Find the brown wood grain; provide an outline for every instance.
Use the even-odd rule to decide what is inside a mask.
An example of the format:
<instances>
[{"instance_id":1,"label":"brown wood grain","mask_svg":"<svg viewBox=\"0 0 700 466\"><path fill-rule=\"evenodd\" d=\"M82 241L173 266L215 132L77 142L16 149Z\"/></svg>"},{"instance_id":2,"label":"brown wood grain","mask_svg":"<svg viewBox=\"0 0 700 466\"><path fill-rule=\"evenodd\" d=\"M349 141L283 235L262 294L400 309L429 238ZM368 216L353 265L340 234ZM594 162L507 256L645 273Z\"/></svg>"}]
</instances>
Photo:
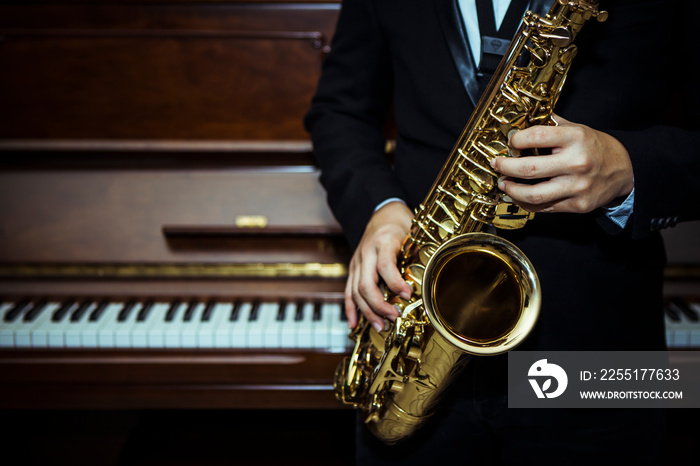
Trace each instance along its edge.
<instances>
[{"instance_id":1,"label":"brown wood grain","mask_svg":"<svg viewBox=\"0 0 700 466\"><path fill-rule=\"evenodd\" d=\"M0 61L4 64L0 77L0 102L4 103L0 117L0 139L73 139L304 140L308 138L302 126L302 118L309 105L337 17L338 4L310 3L306 4L257 2L246 3L188 2L124 2L117 4L88 3L67 5L46 3L0 5Z\"/></svg>"},{"instance_id":2,"label":"brown wood grain","mask_svg":"<svg viewBox=\"0 0 700 466\"><path fill-rule=\"evenodd\" d=\"M0 351L0 409L46 408L77 409L139 409L266 408L289 409L309 408L336 409L341 407L333 396L332 383L333 373L342 356L338 354L295 350L274 350L242 351L230 350L206 351L196 350L118 350L86 351L77 350L47 351Z\"/></svg>"}]
</instances>

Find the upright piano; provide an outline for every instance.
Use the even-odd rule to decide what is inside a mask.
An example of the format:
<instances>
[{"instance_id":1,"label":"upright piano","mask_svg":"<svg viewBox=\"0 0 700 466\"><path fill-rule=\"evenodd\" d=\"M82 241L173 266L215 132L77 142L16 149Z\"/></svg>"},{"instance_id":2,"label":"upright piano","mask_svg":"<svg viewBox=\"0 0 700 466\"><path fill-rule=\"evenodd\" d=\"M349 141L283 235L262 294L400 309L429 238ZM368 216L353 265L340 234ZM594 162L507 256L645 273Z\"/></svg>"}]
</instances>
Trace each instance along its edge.
<instances>
[{"instance_id":1,"label":"upright piano","mask_svg":"<svg viewBox=\"0 0 700 466\"><path fill-rule=\"evenodd\" d=\"M2 392L0 406L88 408L334 407L330 383L334 367L349 343L341 302L348 248L325 203L302 125L332 33L339 4L308 2L86 2L74 5L48 1L35 3L5 2L0 6L0 57L4 70L0 77L0 147L4 158L0 181L0 313L3 321L0 333Z\"/></svg>"},{"instance_id":2,"label":"upright piano","mask_svg":"<svg viewBox=\"0 0 700 466\"><path fill-rule=\"evenodd\" d=\"M302 123L329 47L340 5L338 1L193 0L0 1L0 319L0 404L6 441L24 451L25 459L60 464L218 464L225 459L240 464L352 464L352 411L342 408L333 397L332 380L336 365L349 348L341 301L350 250L327 207ZM668 336L670 346L687 348L700 345L697 261L671 269Z\"/></svg>"},{"instance_id":3,"label":"upright piano","mask_svg":"<svg viewBox=\"0 0 700 466\"><path fill-rule=\"evenodd\" d=\"M351 464L353 411L341 408L332 394L333 373L349 343L341 303L349 252L341 231L327 208L302 122L329 48L340 2L239 0L64 1L0 2L0 333L0 402L3 443L23 452L25 462L37 464L156 464L260 463ZM260 448L271 435L277 448Z\"/></svg>"}]
</instances>

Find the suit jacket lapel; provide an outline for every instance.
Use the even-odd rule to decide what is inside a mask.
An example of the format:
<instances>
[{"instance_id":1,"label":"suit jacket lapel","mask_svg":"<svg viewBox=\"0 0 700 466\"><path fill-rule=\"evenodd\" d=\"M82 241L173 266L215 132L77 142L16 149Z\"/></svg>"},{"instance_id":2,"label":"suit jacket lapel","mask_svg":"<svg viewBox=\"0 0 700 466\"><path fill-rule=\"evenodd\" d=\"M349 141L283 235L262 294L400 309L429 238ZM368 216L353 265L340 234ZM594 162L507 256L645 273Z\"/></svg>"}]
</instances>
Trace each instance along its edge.
<instances>
[{"instance_id":1,"label":"suit jacket lapel","mask_svg":"<svg viewBox=\"0 0 700 466\"><path fill-rule=\"evenodd\" d=\"M553 3L553 0L530 0L528 9L537 14L541 16L546 15L549 11Z\"/></svg>"},{"instance_id":2,"label":"suit jacket lapel","mask_svg":"<svg viewBox=\"0 0 700 466\"><path fill-rule=\"evenodd\" d=\"M471 52L463 25L460 11L457 0L433 0L446 42L466 92L473 105L477 105L480 95L480 87L477 76L476 62ZM529 4L529 9L538 14L543 15L547 13L553 0L532 0Z\"/></svg>"},{"instance_id":3,"label":"suit jacket lapel","mask_svg":"<svg viewBox=\"0 0 700 466\"><path fill-rule=\"evenodd\" d=\"M461 15L457 0L434 0L434 3L444 36L457 70L471 102L475 107L479 99L479 95L480 91L476 73L475 62L469 47L462 23Z\"/></svg>"}]
</instances>

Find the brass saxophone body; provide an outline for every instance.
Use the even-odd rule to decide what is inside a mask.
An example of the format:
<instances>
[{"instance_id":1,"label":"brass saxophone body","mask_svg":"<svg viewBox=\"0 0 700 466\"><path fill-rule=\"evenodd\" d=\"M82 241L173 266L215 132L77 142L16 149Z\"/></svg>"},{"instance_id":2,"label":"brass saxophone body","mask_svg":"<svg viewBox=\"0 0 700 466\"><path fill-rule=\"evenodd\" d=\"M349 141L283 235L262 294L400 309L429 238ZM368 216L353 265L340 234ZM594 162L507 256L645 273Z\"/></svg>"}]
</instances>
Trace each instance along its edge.
<instances>
[{"instance_id":1,"label":"brass saxophone body","mask_svg":"<svg viewBox=\"0 0 700 466\"><path fill-rule=\"evenodd\" d=\"M399 317L382 332L376 332L363 318L349 336L355 340L354 352L339 364L335 378L336 397L343 403L360 408L367 426L382 441L391 444L411 435L430 415L444 390L473 355L497 355L513 349L527 337L537 321L541 300L539 280L532 264L518 248L503 238L482 231L489 225L505 229L522 228L533 215L513 204L497 187L498 174L489 165L494 157L520 155L509 149L508 139L512 132L534 125L553 125L552 113L577 49L572 41L589 18L606 19L607 13L598 10L598 1L556 0L545 17L527 12L510 46L424 202L417 208L412 228L398 256L398 268L414 291L409 301L385 290L385 297L399 312Z\"/></svg>"}]
</instances>

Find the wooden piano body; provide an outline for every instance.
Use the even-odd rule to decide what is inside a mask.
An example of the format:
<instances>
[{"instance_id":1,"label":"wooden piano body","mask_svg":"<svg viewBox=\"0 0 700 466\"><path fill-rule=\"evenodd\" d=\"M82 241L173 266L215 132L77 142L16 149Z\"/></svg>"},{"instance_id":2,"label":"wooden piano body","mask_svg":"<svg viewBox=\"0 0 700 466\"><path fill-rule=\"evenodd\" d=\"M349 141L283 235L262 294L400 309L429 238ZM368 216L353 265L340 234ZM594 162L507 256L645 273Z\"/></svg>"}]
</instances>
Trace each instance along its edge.
<instances>
[{"instance_id":1,"label":"wooden piano body","mask_svg":"<svg viewBox=\"0 0 700 466\"><path fill-rule=\"evenodd\" d=\"M135 300L137 308L147 302L171 303L175 300L224 303L249 302L330 305L339 301L347 252L342 236L327 207L313 167L309 142L301 121L310 101L333 30L339 5L330 3L252 2L86 2L75 6L49 1L32 4L13 2L0 6L2 50L0 145L6 159L2 174L0 259L4 268L0 292L3 302L48 300L47 315L67 300L124 303ZM4 390L28 377L11 406L124 407L182 407L331 406L335 403L328 384L339 355L326 348L268 351L253 355L244 350L223 351L205 343L203 348L142 348L96 348L94 352L64 341L65 351L14 351L3 367ZM55 381L56 388L40 398L31 392ZM241 387L241 396L232 396L221 387Z\"/></svg>"},{"instance_id":2,"label":"wooden piano body","mask_svg":"<svg viewBox=\"0 0 700 466\"><path fill-rule=\"evenodd\" d=\"M0 403L8 442L25 448L28 459L56 464L218 464L234 456L237 464L352 464L353 412L339 407L332 394L332 376L344 350L340 307L349 252L318 184L309 142L301 121L312 97L339 10L339 1L140 0L62 2L47 0L0 2L0 370ZM697 276L683 272L697 270L700 254L688 270L686 255L673 277L673 297L699 296ZM242 341L233 314L249 316L254 308L271 323L274 335L257 330ZM301 328L300 320L320 321L334 313L334 322L289 337L289 327ZM91 325L90 318L104 301L112 322ZM221 442L211 453L203 452L207 435ZM674 331L695 332L692 325ZM33 307L46 301L40 312Z\"/></svg>"},{"instance_id":3,"label":"wooden piano body","mask_svg":"<svg viewBox=\"0 0 700 466\"><path fill-rule=\"evenodd\" d=\"M15 320L0 322L0 390L3 443L22 451L25 462L36 464L206 464L233 463L351 464L353 411L341 408L332 395L332 378L345 346L338 343L339 322L327 323L329 312L336 314L344 286L347 246L325 203L313 164L309 139L302 125L337 20L338 2L242 1L65 1L0 2L0 227L0 320L19 303L27 301ZM257 333L247 341L232 338L242 332L229 317L237 307L241 322L257 306L259 318L268 318L283 305L287 311L284 323L272 316L275 335ZM131 314L113 330L103 323L94 332L86 320L103 300L109 304L103 315L119 316L119 305L134 302ZM7 346L36 303L47 302L28 332L30 347ZM181 303L165 330L135 319L150 304L149 318L167 313L174 301ZM62 303L75 302L60 322L49 322ZM231 331L202 334L215 321ZM84 302L88 307L76 322L69 321ZM190 303L195 303L190 321L185 319ZM301 336L288 333L289 327L300 328ZM202 319L210 302L210 321Z\"/></svg>"}]
</instances>

